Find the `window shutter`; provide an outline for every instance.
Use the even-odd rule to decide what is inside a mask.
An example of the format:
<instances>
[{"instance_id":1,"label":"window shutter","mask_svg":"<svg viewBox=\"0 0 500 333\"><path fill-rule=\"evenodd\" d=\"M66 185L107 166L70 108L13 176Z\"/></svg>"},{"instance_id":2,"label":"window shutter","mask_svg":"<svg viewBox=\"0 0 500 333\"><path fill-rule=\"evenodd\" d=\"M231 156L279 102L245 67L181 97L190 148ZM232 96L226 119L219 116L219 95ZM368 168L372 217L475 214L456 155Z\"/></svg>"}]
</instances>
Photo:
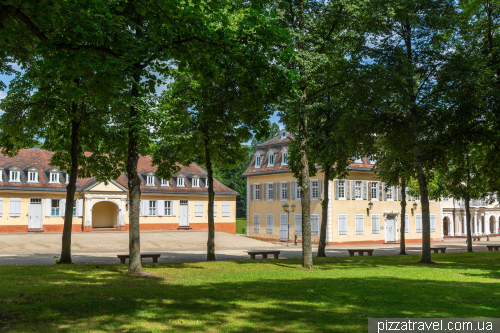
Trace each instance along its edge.
<instances>
[{"instance_id":1,"label":"window shutter","mask_svg":"<svg viewBox=\"0 0 500 333\"><path fill-rule=\"evenodd\" d=\"M335 180L334 182L335 192L335 200L338 200L339 190L339 180Z\"/></svg>"},{"instance_id":2,"label":"window shutter","mask_svg":"<svg viewBox=\"0 0 500 333\"><path fill-rule=\"evenodd\" d=\"M158 200L157 215L160 216L164 216L165 214L165 201L163 200Z\"/></svg>"},{"instance_id":3,"label":"window shutter","mask_svg":"<svg viewBox=\"0 0 500 333\"><path fill-rule=\"evenodd\" d=\"M203 215L203 202L201 201L196 201L195 204L195 216L198 217L202 217Z\"/></svg>"},{"instance_id":4,"label":"window shutter","mask_svg":"<svg viewBox=\"0 0 500 333\"><path fill-rule=\"evenodd\" d=\"M269 184L267 183L266 182L263 186L264 190L263 193L264 191L263 196L264 200L269 200L268 195Z\"/></svg>"},{"instance_id":5,"label":"window shutter","mask_svg":"<svg viewBox=\"0 0 500 333\"><path fill-rule=\"evenodd\" d=\"M51 199L45 199L45 215L46 217L50 217L51 215Z\"/></svg>"},{"instance_id":6,"label":"window shutter","mask_svg":"<svg viewBox=\"0 0 500 333\"><path fill-rule=\"evenodd\" d=\"M384 186L383 189L383 200L386 201L387 199L387 192ZM391 189L389 188L388 190L390 191Z\"/></svg>"},{"instance_id":7,"label":"window shutter","mask_svg":"<svg viewBox=\"0 0 500 333\"><path fill-rule=\"evenodd\" d=\"M417 214L416 216L415 214L416 226L416 233L422 233L422 216L421 214Z\"/></svg>"},{"instance_id":8,"label":"window shutter","mask_svg":"<svg viewBox=\"0 0 500 333\"><path fill-rule=\"evenodd\" d=\"M407 213L405 216L405 233L409 233L409 216Z\"/></svg>"},{"instance_id":9,"label":"window shutter","mask_svg":"<svg viewBox=\"0 0 500 333\"><path fill-rule=\"evenodd\" d=\"M430 232L432 233L436 232L436 215L430 215Z\"/></svg>"},{"instance_id":10,"label":"window shutter","mask_svg":"<svg viewBox=\"0 0 500 333\"><path fill-rule=\"evenodd\" d=\"M362 181L362 196L363 200L367 200L367 183L366 181Z\"/></svg>"},{"instance_id":11,"label":"window shutter","mask_svg":"<svg viewBox=\"0 0 500 333\"><path fill-rule=\"evenodd\" d=\"M338 223L339 235L347 235L347 215L339 215L338 218Z\"/></svg>"},{"instance_id":12,"label":"window shutter","mask_svg":"<svg viewBox=\"0 0 500 333\"><path fill-rule=\"evenodd\" d=\"M143 203L143 216L149 216L149 200L143 200L142 205Z\"/></svg>"},{"instance_id":13,"label":"window shutter","mask_svg":"<svg viewBox=\"0 0 500 333\"><path fill-rule=\"evenodd\" d=\"M350 193L351 185L350 186L351 182L351 181L346 180L345 183L346 199L349 200L351 199L351 191Z\"/></svg>"},{"instance_id":14,"label":"window shutter","mask_svg":"<svg viewBox=\"0 0 500 333\"><path fill-rule=\"evenodd\" d=\"M370 200L371 202L372 196L372 192L371 183L373 182L368 182L368 200Z\"/></svg>"},{"instance_id":15,"label":"window shutter","mask_svg":"<svg viewBox=\"0 0 500 333\"><path fill-rule=\"evenodd\" d=\"M278 187L278 196L279 200L282 200L281 189L281 183L277 183Z\"/></svg>"},{"instance_id":16,"label":"window shutter","mask_svg":"<svg viewBox=\"0 0 500 333\"><path fill-rule=\"evenodd\" d=\"M0 217L4 216L3 215L3 197L0 197ZM1 175L1 171L0 169L0 173Z\"/></svg>"},{"instance_id":17,"label":"window shutter","mask_svg":"<svg viewBox=\"0 0 500 333\"><path fill-rule=\"evenodd\" d=\"M294 227L295 235L301 235L302 233L302 215L300 214L295 214L294 219L295 222Z\"/></svg>"},{"instance_id":18,"label":"window shutter","mask_svg":"<svg viewBox=\"0 0 500 333\"><path fill-rule=\"evenodd\" d=\"M289 181L287 183L287 200L290 200L291 199L290 194L291 190L290 192L290 187L291 185Z\"/></svg>"},{"instance_id":19,"label":"window shutter","mask_svg":"<svg viewBox=\"0 0 500 333\"><path fill-rule=\"evenodd\" d=\"M296 199L296 183L298 182L294 181L291 184L292 188L291 193L291 199L294 200Z\"/></svg>"},{"instance_id":20,"label":"window shutter","mask_svg":"<svg viewBox=\"0 0 500 333\"><path fill-rule=\"evenodd\" d=\"M255 201L254 190L254 184L251 184L250 187L250 193L251 201Z\"/></svg>"},{"instance_id":21,"label":"window shutter","mask_svg":"<svg viewBox=\"0 0 500 333\"><path fill-rule=\"evenodd\" d=\"M217 215L217 203L214 199L213 212L213 216L216 217Z\"/></svg>"},{"instance_id":22,"label":"window shutter","mask_svg":"<svg viewBox=\"0 0 500 333\"><path fill-rule=\"evenodd\" d=\"M322 180L318 180L318 199L321 199L322 197Z\"/></svg>"},{"instance_id":23,"label":"window shutter","mask_svg":"<svg viewBox=\"0 0 500 333\"><path fill-rule=\"evenodd\" d=\"M254 216L253 223L254 223L253 227L254 233L260 233L260 214L254 214Z\"/></svg>"},{"instance_id":24,"label":"window shutter","mask_svg":"<svg viewBox=\"0 0 500 333\"><path fill-rule=\"evenodd\" d=\"M377 235L380 233L379 228L380 223L380 219L379 215L372 215L372 234Z\"/></svg>"},{"instance_id":25,"label":"window shutter","mask_svg":"<svg viewBox=\"0 0 500 333\"><path fill-rule=\"evenodd\" d=\"M319 215L317 214L311 214L311 236L318 236L319 234Z\"/></svg>"},{"instance_id":26,"label":"window shutter","mask_svg":"<svg viewBox=\"0 0 500 333\"><path fill-rule=\"evenodd\" d=\"M171 212L172 216L176 216L176 210L177 200L172 200L171 203Z\"/></svg>"},{"instance_id":27,"label":"window shutter","mask_svg":"<svg viewBox=\"0 0 500 333\"><path fill-rule=\"evenodd\" d=\"M10 198L10 214L8 214L12 217L20 217L21 215L21 198Z\"/></svg>"},{"instance_id":28,"label":"window shutter","mask_svg":"<svg viewBox=\"0 0 500 333\"><path fill-rule=\"evenodd\" d=\"M266 231L268 234L272 234L274 230L274 216L271 214L267 214L266 217Z\"/></svg>"},{"instance_id":29,"label":"window shutter","mask_svg":"<svg viewBox=\"0 0 500 333\"><path fill-rule=\"evenodd\" d=\"M356 230L355 234L358 235L363 235L364 233L364 216L362 215L357 215L359 214L355 215L355 226Z\"/></svg>"},{"instance_id":30,"label":"window shutter","mask_svg":"<svg viewBox=\"0 0 500 333\"><path fill-rule=\"evenodd\" d=\"M222 210L223 208L222 215L224 217L229 217L230 213L229 215L229 201L223 201L222 204Z\"/></svg>"},{"instance_id":31,"label":"window shutter","mask_svg":"<svg viewBox=\"0 0 500 333\"><path fill-rule=\"evenodd\" d=\"M279 183L274 183L273 186L273 196L274 196L273 200L279 200L280 196L279 197L278 189Z\"/></svg>"},{"instance_id":32,"label":"window shutter","mask_svg":"<svg viewBox=\"0 0 500 333\"><path fill-rule=\"evenodd\" d=\"M60 202L60 216L65 216L66 204L66 199L61 199Z\"/></svg>"},{"instance_id":33,"label":"window shutter","mask_svg":"<svg viewBox=\"0 0 500 333\"><path fill-rule=\"evenodd\" d=\"M397 199L396 197L397 193L396 191L397 187L396 186L392 186L390 190L391 190L391 197L395 202Z\"/></svg>"},{"instance_id":34,"label":"window shutter","mask_svg":"<svg viewBox=\"0 0 500 333\"><path fill-rule=\"evenodd\" d=\"M377 199L381 201L383 200L382 192L383 194L384 190L383 192L384 189L384 186L382 182L379 182L378 185L378 194Z\"/></svg>"},{"instance_id":35,"label":"window shutter","mask_svg":"<svg viewBox=\"0 0 500 333\"><path fill-rule=\"evenodd\" d=\"M402 199L401 191L401 187L399 186L397 187L398 193L398 200L401 201Z\"/></svg>"},{"instance_id":36,"label":"window shutter","mask_svg":"<svg viewBox=\"0 0 500 333\"><path fill-rule=\"evenodd\" d=\"M83 215L83 199L77 199L77 215L78 217L82 217Z\"/></svg>"}]
</instances>

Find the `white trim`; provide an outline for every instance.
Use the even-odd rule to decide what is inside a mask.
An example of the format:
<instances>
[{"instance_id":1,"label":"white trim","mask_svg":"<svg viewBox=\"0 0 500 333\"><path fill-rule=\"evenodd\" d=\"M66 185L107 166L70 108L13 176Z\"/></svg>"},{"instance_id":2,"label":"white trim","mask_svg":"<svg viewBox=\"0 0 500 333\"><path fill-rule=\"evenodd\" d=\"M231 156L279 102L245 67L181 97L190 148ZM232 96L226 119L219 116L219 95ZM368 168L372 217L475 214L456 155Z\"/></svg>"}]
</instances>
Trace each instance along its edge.
<instances>
[{"instance_id":1,"label":"white trim","mask_svg":"<svg viewBox=\"0 0 500 333\"><path fill-rule=\"evenodd\" d=\"M348 231L347 214L338 214L337 223L338 229L338 234L337 234L339 237L344 236L348 236ZM341 235L340 232L340 218L341 216L345 216L346 228L345 235Z\"/></svg>"}]
</instances>

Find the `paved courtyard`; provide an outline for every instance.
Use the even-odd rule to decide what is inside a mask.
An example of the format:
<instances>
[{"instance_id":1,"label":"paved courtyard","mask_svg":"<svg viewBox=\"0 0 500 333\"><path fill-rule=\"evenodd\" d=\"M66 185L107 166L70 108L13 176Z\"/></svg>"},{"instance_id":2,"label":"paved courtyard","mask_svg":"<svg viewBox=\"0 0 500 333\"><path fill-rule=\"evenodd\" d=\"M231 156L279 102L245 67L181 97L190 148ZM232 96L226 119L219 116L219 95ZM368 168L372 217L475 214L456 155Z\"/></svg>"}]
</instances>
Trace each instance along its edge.
<instances>
[{"instance_id":1,"label":"paved courtyard","mask_svg":"<svg viewBox=\"0 0 500 333\"><path fill-rule=\"evenodd\" d=\"M60 254L62 233L42 233L40 234L0 234L0 265L32 265L39 264L43 265L54 264L54 257ZM205 261L206 255L207 231L166 231L164 232L141 232L141 248L143 253L152 252L162 254L158 262L190 262ZM128 232L94 232L90 233L72 233L72 258L75 263L99 264L104 263L118 263L117 254L128 254ZM253 249L274 249L281 250L280 258L301 258L301 244L288 246L284 243L263 242L240 235L234 235L222 232L216 232L215 240L216 244L216 260L243 260L250 259L246 251ZM327 246L327 256L348 256L346 249L351 248L375 248L374 255L396 255L399 251L399 244L381 244L377 245L343 245ZM433 246L447 246L447 252L466 252L465 238L447 239L441 243L433 243ZM474 251L486 251L486 244L500 244L500 236L489 241L475 242L473 246ZM420 244L407 244L407 254L419 254L421 250ZM314 255L318 245L313 245ZM149 258L143 262L150 262Z\"/></svg>"}]
</instances>

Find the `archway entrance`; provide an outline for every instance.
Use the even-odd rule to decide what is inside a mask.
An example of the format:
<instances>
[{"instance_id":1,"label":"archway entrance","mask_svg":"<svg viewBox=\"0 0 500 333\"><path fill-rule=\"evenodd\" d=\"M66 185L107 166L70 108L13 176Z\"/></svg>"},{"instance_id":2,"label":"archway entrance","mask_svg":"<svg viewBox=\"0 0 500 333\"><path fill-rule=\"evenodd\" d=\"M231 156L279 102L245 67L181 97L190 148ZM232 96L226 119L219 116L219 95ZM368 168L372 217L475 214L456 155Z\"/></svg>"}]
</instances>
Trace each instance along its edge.
<instances>
[{"instance_id":1,"label":"archway entrance","mask_svg":"<svg viewBox=\"0 0 500 333\"><path fill-rule=\"evenodd\" d=\"M92 228L115 228L117 225L118 209L117 205L111 202L107 201L102 201L94 204L92 208Z\"/></svg>"},{"instance_id":2,"label":"archway entrance","mask_svg":"<svg viewBox=\"0 0 500 333\"><path fill-rule=\"evenodd\" d=\"M497 231L495 229L495 218L494 216L490 216L490 222L489 220L490 226L490 233L497 233Z\"/></svg>"},{"instance_id":3,"label":"archway entrance","mask_svg":"<svg viewBox=\"0 0 500 333\"><path fill-rule=\"evenodd\" d=\"M443 232L444 236L448 236L449 234L449 221L448 217L444 217L443 222Z\"/></svg>"}]
</instances>

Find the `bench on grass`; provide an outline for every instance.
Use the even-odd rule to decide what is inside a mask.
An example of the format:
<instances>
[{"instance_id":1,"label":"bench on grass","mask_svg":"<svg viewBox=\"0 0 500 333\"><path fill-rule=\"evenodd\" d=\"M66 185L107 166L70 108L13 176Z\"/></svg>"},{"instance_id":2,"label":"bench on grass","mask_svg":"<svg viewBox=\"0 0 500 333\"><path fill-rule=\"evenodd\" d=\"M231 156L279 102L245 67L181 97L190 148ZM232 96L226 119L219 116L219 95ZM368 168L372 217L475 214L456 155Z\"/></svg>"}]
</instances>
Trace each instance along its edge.
<instances>
[{"instance_id":1,"label":"bench on grass","mask_svg":"<svg viewBox=\"0 0 500 333\"><path fill-rule=\"evenodd\" d=\"M354 256L354 253L357 252L359 256L363 256L365 251L368 255L368 256L372 256L374 249L348 249L347 251L349 252L349 256Z\"/></svg>"},{"instance_id":2,"label":"bench on grass","mask_svg":"<svg viewBox=\"0 0 500 333\"><path fill-rule=\"evenodd\" d=\"M499 251L499 249L500 245L498 244L494 244L496 245L486 245L488 249L488 251Z\"/></svg>"},{"instance_id":3,"label":"bench on grass","mask_svg":"<svg viewBox=\"0 0 500 333\"><path fill-rule=\"evenodd\" d=\"M151 258L153 259L153 263L157 263L158 262L158 258L162 255L160 254L141 254L141 262L143 258ZM117 256L120 260L121 263L125 263L125 259L129 259L129 255L117 255Z\"/></svg>"},{"instance_id":4,"label":"bench on grass","mask_svg":"<svg viewBox=\"0 0 500 333\"><path fill-rule=\"evenodd\" d=\"M432 252L437 254L438 252L443 253L447 252L446 251L446 247L431 247L431 250L434 251Z\"/></svg>"},{"instance_id":5,"label":"bench on grass","mask_svg":"<svg viewBox=\"0 0 500 333\"><path fill-rule=\"evenodd\" d=\"M265 250L263 251L249 251L247 252L250 256L251 259L255 259L255 256L258 255L262 255L263 260L264 259L267 259L268 254L272 254L274 255L274 259L279 259L279 255L281 251Z\"/></svg>"}]
</instances>

